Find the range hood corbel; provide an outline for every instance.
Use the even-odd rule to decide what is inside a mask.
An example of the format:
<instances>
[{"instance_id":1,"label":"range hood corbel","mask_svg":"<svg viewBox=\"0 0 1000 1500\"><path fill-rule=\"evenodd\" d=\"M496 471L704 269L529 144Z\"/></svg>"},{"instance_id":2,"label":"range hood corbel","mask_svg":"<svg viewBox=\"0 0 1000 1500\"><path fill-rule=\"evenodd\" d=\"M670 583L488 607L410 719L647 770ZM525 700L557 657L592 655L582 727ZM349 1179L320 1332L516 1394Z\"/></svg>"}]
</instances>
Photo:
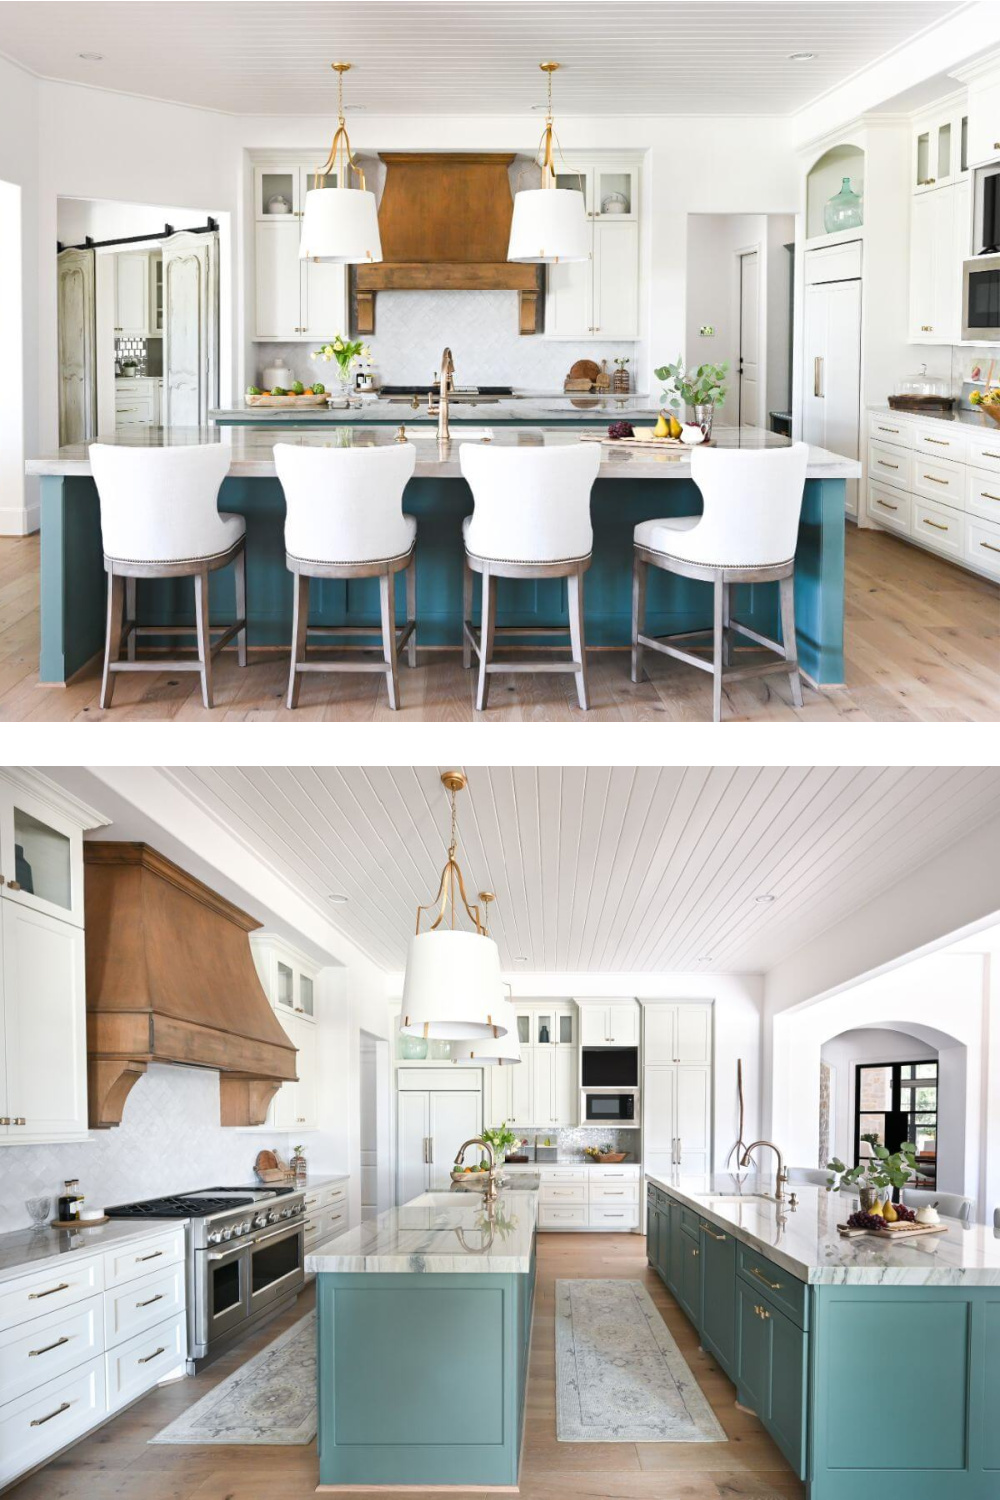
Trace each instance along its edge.
<instances>
[{"instance_id":1,"label":"range hood corbel","mask_svg":"<svg viewBox=\"0 0 1000 1500\"><path fill-rule=\"evenodd\" d=\"M145 844L108 841L84 844L89 1108L91 1129L120 1125L126 1098L152 1061L218 1069L220 1076L220 1123L226 1127L264 1124L269 1103L282 1083L296 1079L296 1050L285 1034L258 979L246 934L262 924Z\"/></svg>"}]
</instances>

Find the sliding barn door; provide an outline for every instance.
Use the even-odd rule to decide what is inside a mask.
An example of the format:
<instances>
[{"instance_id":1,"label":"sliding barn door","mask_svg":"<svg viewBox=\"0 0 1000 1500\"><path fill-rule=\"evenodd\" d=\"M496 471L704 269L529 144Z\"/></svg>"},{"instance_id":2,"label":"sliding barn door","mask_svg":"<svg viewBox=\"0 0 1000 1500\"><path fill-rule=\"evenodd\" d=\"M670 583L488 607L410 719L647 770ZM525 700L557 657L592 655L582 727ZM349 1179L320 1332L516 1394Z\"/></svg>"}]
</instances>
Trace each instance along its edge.
<instances>
[{"instance_id":1,"label":"sliding barn door","mask_svg":"<svg viewBox=\"0 0 1000 1500\"><path fill-rule=\"evenodd\" d=\"M84 442L95 437L96 403L95 367L95 272L93 251L70 249L58 253L59 439L61 445Z\"/></svg>"},{"instance_id":2,"label":"sliding barn door","mask_svg":"<svg viewBox=\"0 0 1000 1500\"><path fill-rule=\"evenodd\" d=\"M219 279L218 274L218 235L181 232L163 242L163 426L206 426L209 409L218 404Z\"/></svg>"}]
</instances>

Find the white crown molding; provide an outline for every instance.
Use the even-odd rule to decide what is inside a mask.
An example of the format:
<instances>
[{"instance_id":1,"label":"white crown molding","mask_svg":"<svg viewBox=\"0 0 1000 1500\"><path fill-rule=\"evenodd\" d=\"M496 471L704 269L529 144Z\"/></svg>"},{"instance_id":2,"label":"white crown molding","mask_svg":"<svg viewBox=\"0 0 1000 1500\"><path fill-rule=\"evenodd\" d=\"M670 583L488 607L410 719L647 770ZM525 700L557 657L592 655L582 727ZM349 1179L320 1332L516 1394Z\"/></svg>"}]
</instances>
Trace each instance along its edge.
<instances>
[{"instance_id":1,"label":"white crown molding","mask_svg":"<svg viewBox=\"0 0 1000 1500\"><path fill-rule=\"evenodd\" d=\"M112 820L64 789L43 773L33 768L13 767L1 767L0 780L5 781L49 806L53 811L68 817L85 830L111 826Z\"/></svg>"}]
</instances>

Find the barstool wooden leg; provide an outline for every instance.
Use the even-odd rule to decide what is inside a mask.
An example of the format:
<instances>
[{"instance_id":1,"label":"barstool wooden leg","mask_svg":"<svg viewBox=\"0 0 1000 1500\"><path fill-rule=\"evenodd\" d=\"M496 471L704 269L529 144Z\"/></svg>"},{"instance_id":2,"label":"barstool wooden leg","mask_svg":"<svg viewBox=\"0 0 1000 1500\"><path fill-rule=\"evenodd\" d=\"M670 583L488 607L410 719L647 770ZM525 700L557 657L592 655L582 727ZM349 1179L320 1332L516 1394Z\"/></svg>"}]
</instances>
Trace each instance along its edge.
<instances>
[{"instance_id":1,"label":"barstool wooden leg","mask_svg":"<svg viewBox=\"0 0 1000 1500\"><path fill-rule=\"evenodd\" d=\"M131 624L134 628L136 621L136 586L137 580L133 577L127 577L125 581L125 625ZM137 644L135 631L133 627L128 633L127 646L127 659L133 662L136 658L136 648Z\"/></svg>"},{"instance_id":2,"label":"barstool wooden leg","mask_svg":"<svg viewBox=\"0 0 1000 1500\"><path fill-rule=\"evenodd\" d=\"M713 720L717 722L721 721L722 713L723 631L724 605L724 586L721 576L716 576L714 584L713 635Z\"/></svg>"},{"instance_id":3,"label":"barstool wooden leg","mask_svg":"<svg viewBox=\"0 0 1000 1500\"><path fill-rule=\"evenodd\" d=\"M417 666L416 645L416 611L417 607L416 594L416 564L414 555L405 571L406 601L406 609L407 623L412 623L413 627L407 643L407 654L408 666L412 669Z\"/></svg>"},{"instance_id":4,"label":"barstool wooden leg","mask_svg":"<svg viewBox=\"0 0 1000 1500\"><path fill-rule=\"evenodd\" d=\"M489 691L489 675L487 667L492 658L495 629L496 605L496 580L491 577L488 567L484 565L481 577L482 587L479 671L477 697L477 710L484 711L487 707Z\"/></svg>"},{"instance_id":5,"label":"barstool wooden leg","mask_svg":"<svg viewBox=\"0 0 1000 1500\"><path fill-rule=\"evenodd\" d=\"M238 662L240 667L247 667L247 632L246 619L247 615L246 592L246 561L245 548L241 548L235 559L235 590L236 618L243 621L243 627L237 634Z\"/></svg>"},{"instance_id":6,"label":"barstool wooden leg","mask_svg":"<svg viewBox=\"0 0 1000 1500\"><path fill-rule=\"evenodd\" d=\"M290 669L286 702L289 710L296 709L298 701L300 678L297 669L298 665L305 657L309 602L309 577L300 573L293 577L293 618Z\"/></svg>"},{"instance_id":7,"label":"barstool wooden leg","mask_svg":"<svg viewBox=\"0 0 1000 1500\"><path fill-rule=\"evenodd\" d=\"M733 634L731 630L731 593L732 585L728 583L723 584L723 665L730 668L733 664Z\"/></svg>"},{"instance_id":8,"label":"barstool wooden leg","mask_svg":"<svg viewBox=\"0 0 1000 1500\"><path fill-rule=\"evenodd\" d=\"M648 565L634 553L633 558L632 601L632 618L631 681L638 684L643 678L643 647L639 644L638 635L645 630L646 593L648 574Z\"/></svg>"},{"instance_id":9,"label":"barstool wooden leg","mask_svg":"<svg viewBox=\"0 0 1000 1500\"><path fill-rule=\"evenodd\" d=\"M114 687L114 675L110 670L110 662L120 659L123 615L125 579L120 575L116 575L112 569L108 575L107 617L105 651L100 703L102 709L110 709Z\"/></svg>"},{"instance_id":10,"label":"barstool wooden leg","mask_svg":"<svg viewBox=\"0 0 1000 1500\"><path fill-rule=\"evenodd\" d=\"M384 659L388 665L387 680L388 695L390 707L395 710L399 707L398 666L396 643L395 602L394 593L395 575L389 572L383 572L380 576L380 595Z\"/></svg>"},{"instance_id":11,"label":"barstool wooden leg","mask_svg":"<svg viewBox=\"0 0 1000 1500\"><path fill-rule=\"evenodd\" d=\"M463 556L463 579L462 602L463 627L462 636L463 668L468 669L472 667L472 646L466 634L466 627L472 628L473 593L474 583L472 570L469 565L467 556Z\"/></svg>"},{"instance_id":12,"label":"barstool wooden leg","mask_svg":"<svg viewBox=\"0 0 1000 1500\"><path fill-rule=\"evenodd\" d=\"M801 683L797 660L797 641L795 625L794 594L794 575L780 579L780 600L783 642L785 658L789 666L789 680L793 704L797 707L803 707Z\"/></svg>"},{"instance_id":13,"label":"barstool wooden leg","mask_svg":"<svg viewBox=\"0 0 1000 1500\"><path fill-rule=\"evenodd\" d=\"M584 592L584 581L582 569L578 569L575 573L569 575L567 579L569 626L573 661L580 663L580 670L574 673L580 710L588 711L589 707L588 686L583 606Z\"/></svg>"},{"instance_id":14,"label":"barstool wooden leg","mask_svg":"<svg viewBox=\"0 0 1000 1500\"><path fill-rule=\"evenodd\" d=\"M212 666L211 643L209 627L209 582L207 570L203 570L194 576L197 647L204 707L210 710L213 706L212 683Z\"/></svg>"}]
</instances>

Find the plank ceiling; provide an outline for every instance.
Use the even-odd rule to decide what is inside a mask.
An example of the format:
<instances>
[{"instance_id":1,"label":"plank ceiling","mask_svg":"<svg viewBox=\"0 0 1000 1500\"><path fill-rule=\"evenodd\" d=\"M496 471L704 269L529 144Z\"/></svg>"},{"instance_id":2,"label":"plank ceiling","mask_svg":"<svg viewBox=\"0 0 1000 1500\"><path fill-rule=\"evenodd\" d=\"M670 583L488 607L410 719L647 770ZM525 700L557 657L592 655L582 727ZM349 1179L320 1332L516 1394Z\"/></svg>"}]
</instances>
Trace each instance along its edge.
<instances>
[{"instance_id":1,"label":"plank ceiling","mask_svg":"<svg viewBox=\"0 0 1000 1500\"><path fill-rule=\"evenodd\" d=\"M507 768L469 768L469 789L459 796L459 857L470 894L489 888L496 893L491 924L505 970L764 971L903 877L911 869L1000 812L1000 771L992 768ZM379 965L401 970L418 903L434 896L448 838L449 806L436 768L198 768L169 772L216 818L237 833ZM347 895L347 905L330 905L330 894Z\"/></svg>"},{"instance_id":2,"label":"plank ceiling","mask_svg":"<svg viewBox=\"0 0 1000 1500\"><path fill-rule=\"evenodd\" d=\"M348 98L371 112L500 114L527 112L545 98L537 63L551 56L564 63L556 94L560 114L790 114L928 28L959 6L946 0L618 0L304 0L107 3L24 0L0 5L0 51L40 75L240 114L331 115L336 97L328 64L339 57L355 62ZM790 62L790 53L815 52L810 62ZM87 52L103 54L99 62L80 58Z\"/></svg>"}]
</instances>

